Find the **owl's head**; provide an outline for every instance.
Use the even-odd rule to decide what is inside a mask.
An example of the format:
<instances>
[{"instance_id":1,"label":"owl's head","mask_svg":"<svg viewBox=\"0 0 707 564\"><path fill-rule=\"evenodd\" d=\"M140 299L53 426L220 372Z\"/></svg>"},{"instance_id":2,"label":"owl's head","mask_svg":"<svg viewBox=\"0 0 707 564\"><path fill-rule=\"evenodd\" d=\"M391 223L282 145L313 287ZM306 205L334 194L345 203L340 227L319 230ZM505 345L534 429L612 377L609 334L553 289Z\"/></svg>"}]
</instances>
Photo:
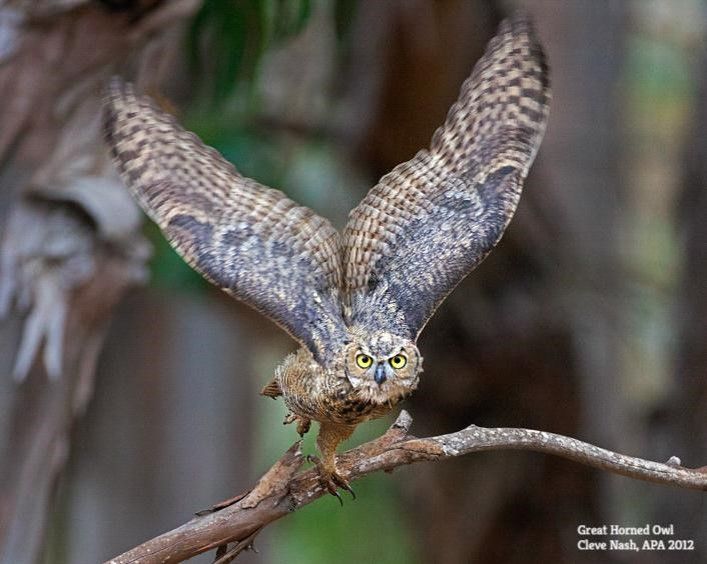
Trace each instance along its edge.
<instances>
[{"instance_id":1,"label":"owl's head","mask_svg":"<svg viewBox=\"0 0 707 564\"><path fill-rule=\"evenodd\" d=\"M360 396L370 401L382 404L392 402L396 402L412 392L417 386L422 366L422 358L416 345L410 340L388 332L381 331L371 334L355 334L351 343L346 347L345 370L347 379Z\"/></svg>"}]
</instances>

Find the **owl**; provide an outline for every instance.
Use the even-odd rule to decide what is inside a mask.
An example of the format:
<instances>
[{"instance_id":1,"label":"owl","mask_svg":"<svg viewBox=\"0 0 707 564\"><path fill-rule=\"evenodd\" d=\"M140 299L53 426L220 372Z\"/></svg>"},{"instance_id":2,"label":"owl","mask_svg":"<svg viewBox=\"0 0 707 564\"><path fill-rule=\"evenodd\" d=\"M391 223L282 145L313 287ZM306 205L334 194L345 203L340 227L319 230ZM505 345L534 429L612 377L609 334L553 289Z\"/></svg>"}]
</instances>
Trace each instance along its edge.
<instances>
[{"instance_id":1,"label":"owl","mask_svg":"<svg viewBox=\"0 0 707 564\"><path fill-rule=\"evenodd\" d=\"M325 488L338 497L338 488L350 489L345 477L336 468L336 448L361 422L382 416L417 388L424 361L416 344L419 334L441 302L499 241L517 206L524 181L545 131L550 93L545 57L528 19L520 14L503 22L450 109L443 125L435 131L429 147L381 178L352 212L342 233L310 209L294 202L283 193L243 176L214 149L209 148L146 97L136 95L132 87L114 78L105 97L103 120L104 133L117 168L134 197L185 261L212 283L274 321L297 341L301 348L285 358L261 394L283 398L289 412L286 422L296 422L299 434L306 433L312 420L319 423L317 445L321 457L313 458Z\"/></svg>"}]
</instances>

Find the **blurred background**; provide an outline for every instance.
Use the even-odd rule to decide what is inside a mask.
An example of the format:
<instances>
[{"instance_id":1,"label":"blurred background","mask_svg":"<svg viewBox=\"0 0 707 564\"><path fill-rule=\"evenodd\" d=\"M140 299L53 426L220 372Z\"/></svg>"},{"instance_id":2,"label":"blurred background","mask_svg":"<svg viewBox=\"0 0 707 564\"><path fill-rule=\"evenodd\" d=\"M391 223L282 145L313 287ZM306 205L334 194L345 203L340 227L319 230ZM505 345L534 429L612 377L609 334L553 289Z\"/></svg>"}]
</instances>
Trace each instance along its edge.
<instances>
[{"instance_id":1,"label":"blurred background","mask_svg":"<svg viewBox=\"0 0 707 564\"><path fill-rule=\"evenodd\" d=\"M194 512L247 489L297 437L294 428L281 426L284 404L257 396L279 362L296 345L273 324L209 286L185 266L140 214L116 178L101 141L98 121L101 84L116 72L134 81L246 174L279 189L342 226L349 212L380 176L427 144L501 19L520 5L530 11L549 57L553 94L548 130L514 221L496 250L444 303L420 338L426 371L415 397L406 402L417 436L453 432L467 425L529 427L569 435L614 450L660 462L676 454L687 467L707 465L707 3L701 0L133 0L4 0L0 10L0 564L100 562L189 519ZM707 562L707 504L704 494L633 481L545 455L510 451L477 454L448 462L413 466L355 483L358 500L340 505L328 497L267 528L240 561L290 564L373 561L382 563ZM578 524L675 524L675 539L694 539L694 553L578 552ZM360 426L349 446L381 434L390 419Z\"/></svg>"}]
</instances>

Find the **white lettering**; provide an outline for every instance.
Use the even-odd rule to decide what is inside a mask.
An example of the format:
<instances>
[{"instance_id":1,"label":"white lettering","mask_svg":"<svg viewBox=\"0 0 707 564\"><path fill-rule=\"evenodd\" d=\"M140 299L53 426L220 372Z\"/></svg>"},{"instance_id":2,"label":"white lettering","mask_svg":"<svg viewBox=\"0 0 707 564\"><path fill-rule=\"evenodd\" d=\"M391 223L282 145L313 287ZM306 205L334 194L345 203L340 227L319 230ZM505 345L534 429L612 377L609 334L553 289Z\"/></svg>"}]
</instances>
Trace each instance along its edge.
<instances>
[{"instance_id":1,"label":"white lettering","mask_svg":"<svg viewBox=\"0 0 707 564\"><path fill-rule=\"evenodd\" d=\"M644 540L641 549L644 550L665 550L665 543L661 540Z\"/></svg>"},{"instance_id":2,"label":"white lettering","mask_svg":"<svg viewBox=\"0 0 707 564\"><path fill-rule=\"evenodd\" d=\"M627 550L638 551L639 549L636 543L632 540L625 541L615 540L610 540L610 550Z\"/></svg>"},{"instance_id":3,"label":"white lettering","mask_svg":"<svg viewBox=\"0 0 707 564\"><path fill-rule=\"evenodd\" d=\"M610 533L613 535L623 536L644 535L650 534L650 525L646 524L645 526L641 527L624 527L617 525L611 525L610 529Z\"/></svg>"},{"instance_id":4,"label":"white lettering","mask_svg":"<svg viewBox=\"0 0 707 564\"><path fill-rule=\"evenodd\" d=\"M581 535L606 535L609 533L607 532L608 528L606 525L599 527L592 527L585 525L579 525L577 528L577 533Z\"/></svg>"},{"instance_id":5,"label":"white lettering","mask_svg":"<svg viewBox=\"0 0 707 564\"><path fill-rule=\"evenodd\" d=\"M652 528L652 533L657 535L674 536L674 525L661 526L656 524Z\"/></svg>"}]
</instances>

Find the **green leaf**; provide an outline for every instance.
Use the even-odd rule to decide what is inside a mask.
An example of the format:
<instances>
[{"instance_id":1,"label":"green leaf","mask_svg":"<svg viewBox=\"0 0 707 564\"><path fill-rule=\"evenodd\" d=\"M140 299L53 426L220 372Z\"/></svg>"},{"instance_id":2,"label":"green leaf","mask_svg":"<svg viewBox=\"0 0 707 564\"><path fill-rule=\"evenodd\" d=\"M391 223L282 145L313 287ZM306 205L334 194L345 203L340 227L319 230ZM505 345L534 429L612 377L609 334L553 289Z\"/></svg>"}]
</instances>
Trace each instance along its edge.
<instances>
[{"instance_id":1,"label":"green leaf","mask_svg":"<svg viewBox=\"0 0 707 564\"><path fill-rule=\"evenodd\" d=\"M213 107L220 107L240 89L247 93L251 91L258 73L260 63L266 51L284 39L300 32L309 21L312 11L312 0L206 0L194 19L187 37L188 60L196 83L200 85L198 95L201 102Z\"/></svg>"}]
</instances>

